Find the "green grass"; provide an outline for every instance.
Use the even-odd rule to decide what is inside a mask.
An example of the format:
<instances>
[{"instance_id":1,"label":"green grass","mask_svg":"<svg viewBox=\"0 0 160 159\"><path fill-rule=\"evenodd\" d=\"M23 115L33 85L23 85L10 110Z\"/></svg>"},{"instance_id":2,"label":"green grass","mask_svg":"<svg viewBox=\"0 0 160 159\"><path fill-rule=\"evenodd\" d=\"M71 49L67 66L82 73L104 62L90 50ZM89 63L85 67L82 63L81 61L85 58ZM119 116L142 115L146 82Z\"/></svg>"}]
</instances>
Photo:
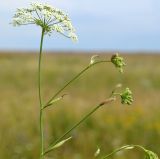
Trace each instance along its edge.
<instances>
[{"instance_id":1,"label":"green grass","mask_svg":"<svg viewBox=\"0 0 160 159\"><path fill-rule=\"evenodd\" d=\"M84 74L81 78L77 80L62 93L67 93L68 95L54 107L47 108L45 115L45 130L47 145L53 140L61 136L63 132L69 128L94 106L108 97L114 86L118 83L122 83L124 87L128 86L133 92L135 101L132 106L127 106L121 105L119 99L115 102L100 109L82 125L78 129L71 133L73 139L60 148L49 154L48 159L52 158L57 159L92 159L97 146L101 146L101 151L107 153L120 146L127 144L140 144L160 155L159 147L160 143L160 74L160 55L153 55L123 55L127 64L122 76L112 64L101 64L92 68ZM37 72L38 60L38 54L0 54L0 105L1 109L0 114L0 158L5 159L37 159L39 155L39 147L38 106ZM62 86L89 63L91 55L77 54L44 54L43 59L42 79L43 99L46 101ZM137 159L142 157L140 152L133 151L120 154L114 157L116 159L122 159L126 158ZM101 56L110 59L108 54Z\"/></svg>"}]
</instances>

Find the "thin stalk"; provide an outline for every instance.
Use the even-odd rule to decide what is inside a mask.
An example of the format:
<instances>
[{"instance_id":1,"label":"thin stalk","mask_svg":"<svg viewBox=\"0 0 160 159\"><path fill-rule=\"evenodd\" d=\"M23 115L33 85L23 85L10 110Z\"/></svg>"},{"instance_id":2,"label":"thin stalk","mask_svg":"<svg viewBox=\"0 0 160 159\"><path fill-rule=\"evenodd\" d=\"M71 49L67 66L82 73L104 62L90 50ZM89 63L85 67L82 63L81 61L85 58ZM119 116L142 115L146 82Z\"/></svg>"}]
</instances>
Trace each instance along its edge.
<instances>
[{"instance_id":1,"label":"thin stalk","mask_svg":"<svg viewBox=\"0 0 160 159\"><path fill-rule=\"evenodd\" d=\"M76 128L90 116L101 106L100 104L98 105L90 112L86 115L78 122L66 132L54 142L52 143L51 144L49 148L44 152L44 155L50 152L51 151L50 147L52 147L62 140L65 136L69 134L70 132Z\"/></svg>"},{"instance_id":2,"label":"thin stalk","mask_svg":"<svg viewBox=\"0 0 160 159\"><path fill-rule=\"evenodd\" d=\"M51 101L57 96L68 86L77 79L85 72L90 68L95 65L101 63L108 62L112 62L108 60L109 61L105 60L102 60L104 61L99 61L94 63L90 65L85 68L74 77L68 82L59 90L55 93L55 95L51 97L49 101L44 105L45 108L49 106Z\"/></svg>"},{"instance_id":3,"label":"thin stalk","mask_svg":"<svg viewBox=\"0 0 160 159\"><path fill-rule=\"evenodd\" d=\"M122 150L126 148L119 148L121 149L117 149L112 152L104 157L100 158L102 159L105 159L109 157Z\"/></svg>"},{"instance_id":4,"label":"thin stalk","mask_svg":"<svg viewBox=\"0 0 160 159\"><path fill-rule=\"evenodd\" d=\"M115 150L109 154L101 158L102 159L106 159L111 156L112 156L118 152L123 150L127 150L127 148L130 149L130 147L139 149L145 152L146 151L142 146L138 145L128 145L124 146Z\"/></svg>"},{"instance_id":5,"label":"thin stalk","mask_svg":"<svg viewBox=\"0 0 160 159\"><path fill-rule=\"evenodd\" d=\"M44 152L44 139L43 124L43 109L42 111L43 107L42 101L41 90L41 60L42 54L43 42L45 30L43 28L42 31L40 45L39 59L38 68L38 86L39 102L40 111L39 115L40 113L39 117L40 131L40 136L41 150L40 159L44 159L44 156L42 155Z\"/></svg>"}]
</instances>

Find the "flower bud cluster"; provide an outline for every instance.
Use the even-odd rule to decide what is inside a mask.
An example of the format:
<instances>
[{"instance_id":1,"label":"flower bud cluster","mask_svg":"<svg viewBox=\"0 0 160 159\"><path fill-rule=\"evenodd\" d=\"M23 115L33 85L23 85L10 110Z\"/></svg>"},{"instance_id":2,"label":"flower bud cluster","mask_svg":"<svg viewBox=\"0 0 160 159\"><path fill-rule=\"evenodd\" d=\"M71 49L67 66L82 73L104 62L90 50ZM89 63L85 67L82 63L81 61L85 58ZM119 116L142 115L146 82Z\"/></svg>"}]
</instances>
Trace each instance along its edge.
<instances>
[{"instance_id":1,"label":"flower bud cluster","mask_svg":"<svg viewBox=\"0 0 160 159\"><path fill-rule=\"evenodd\" d=\"M146 154L145 159L159 159L157 155L157 154L152 151L148 150L145 149Z\"/></svg>"},{"instance_id":2,"label":"flower bud cluster","mask_svg":"<svg viewBox=\"0 0 160 159\"><path fill-rule=\"evenodd\" d=\"M122 104L126 104L131 105L133 101L132 93L130 89L128 88L127 88L124 90L125 91L120 94L121 98L121 102Z\"/></svg>"},{"instance_id":3,"label":"flower bud cluster","mask_svg":"<svg viewBox=\"0 0 160 159\"><path fill-rule=\"evenodd\" d=\"M17 10L13 18L13 20L12 24L15 26L31 24L35 24L41 27L45 32L45 33L50 35L53 31L57 32L67 37L72 39L73 41L77 41L78 39L76 35L74 27L72 25L71 21L66 13L50 5L41 3L33 2L35 3L31 3L29 8L27 8L17 9Z\"/></svg>"},{"instance_id":4,"label":"flower bud cluster","mask_svg":"<svg viewBox=\"0 0 160 159\"><path fill-rule=\"evenodd\" d=\"M125 64L123 58L119 56L118 52L117 54L116 54L111 57L111 62L116 66L114 67L118 68L121 73L123 73L123 66L127 65Z\"/></svg>"}]
</instances>

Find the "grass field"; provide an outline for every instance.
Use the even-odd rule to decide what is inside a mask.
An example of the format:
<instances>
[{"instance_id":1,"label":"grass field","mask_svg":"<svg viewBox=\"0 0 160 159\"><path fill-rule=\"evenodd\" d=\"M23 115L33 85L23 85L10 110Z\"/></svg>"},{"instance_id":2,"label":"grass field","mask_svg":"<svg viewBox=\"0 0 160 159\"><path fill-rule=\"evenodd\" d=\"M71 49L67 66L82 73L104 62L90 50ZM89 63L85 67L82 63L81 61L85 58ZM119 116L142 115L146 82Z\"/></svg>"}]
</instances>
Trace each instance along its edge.
<instances>
[{"instance_id":1,"label":"grass field","mask_svg":"<svg viewBox=\"0 0 160 159\"><path fill-rule=\"evenodd\" d=\"M48 154L48 159L92 159L98 145L101 147L102 155L108 153L117 147L127 144L139 144L151 149L160 155L160 55L147 54L141 55L139 54L131 55L123 54L127 65L122 76L112 64L102 64L94 66L63 92L68 94L64 100L58 102L56 106L47 109L45 115L45 131L46 145L57 138L97 104L107 98L114 87L118 83L122 83L124 87L128 86L133 91L134 97L134 101L133 106L121 105L119 99L115 102L100 109L94 114L82 125L78 129L71 133L73 139L60 148ZM39 149L38 104L37 76L38 54L0 54L0 141L0 159L38 159L39 153ZM62 86L82 69L89 64L91 54L87 55L83 54L44 54L43 59L43 73L42 81L43 97L44 101L50 98L56 90ZM141 152L134 151L130 152L126 151L125 153L120 153L113 158L118 159L125 159L123 158L138 159L143 158ZM103 53L102 57L109 59L111 55Z\"/></svg>"}]
</instances>

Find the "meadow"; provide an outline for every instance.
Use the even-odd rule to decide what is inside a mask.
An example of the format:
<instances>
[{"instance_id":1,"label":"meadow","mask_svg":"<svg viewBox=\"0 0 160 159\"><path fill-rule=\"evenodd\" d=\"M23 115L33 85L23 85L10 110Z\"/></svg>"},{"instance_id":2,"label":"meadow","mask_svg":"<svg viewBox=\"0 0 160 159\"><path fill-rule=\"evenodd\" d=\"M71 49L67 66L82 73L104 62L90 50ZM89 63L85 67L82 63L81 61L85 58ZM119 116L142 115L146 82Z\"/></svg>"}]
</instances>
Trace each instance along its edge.
<instances>
[{"instance_id":1,"label":"meadow","mask_svg":"<svg viewBox=\"0 0 160 159\"><path fill-rule=\"evenodd\" d=\"M45 131L46 145L60 136L77 121L94 107L109 96L112 90L117 83L122 83L124 87L128 86L132 90L134 97L134 103L130 106L121 104L119 99L112 103L103 107L95 113L82 125L77 129L71 133L74 138L60 148L48 154L47 159L90 159L94 158L94 153L99 145L103 154L110 153L113 149L126 144L138 144L154 151L160 156L160 55L156 54L122 54L127 64L124 70L124 74L120 74L117 70L111 63L107 64L100 64L93 67L77 80L62 93L68 94L64 99L60 101L54 106L47 109L45 113ZM38 102L37 76L38 54L2 53L0 55L0 146L0 159L37 159L39 155L39 131L38 122L39 116L38 111L39 107ZM88 65L92 54L68 53L57 53L49 54L43 53L42 80L43 99L46 101L62 86L75 75ZM116 159L123 159L127 158L134 159L140 159L144 157L140 151L125 151L124 153L120 153L113 158ZM110 59L111 54L100 54L102 58Z\"/></svg>"}]
</instances>

